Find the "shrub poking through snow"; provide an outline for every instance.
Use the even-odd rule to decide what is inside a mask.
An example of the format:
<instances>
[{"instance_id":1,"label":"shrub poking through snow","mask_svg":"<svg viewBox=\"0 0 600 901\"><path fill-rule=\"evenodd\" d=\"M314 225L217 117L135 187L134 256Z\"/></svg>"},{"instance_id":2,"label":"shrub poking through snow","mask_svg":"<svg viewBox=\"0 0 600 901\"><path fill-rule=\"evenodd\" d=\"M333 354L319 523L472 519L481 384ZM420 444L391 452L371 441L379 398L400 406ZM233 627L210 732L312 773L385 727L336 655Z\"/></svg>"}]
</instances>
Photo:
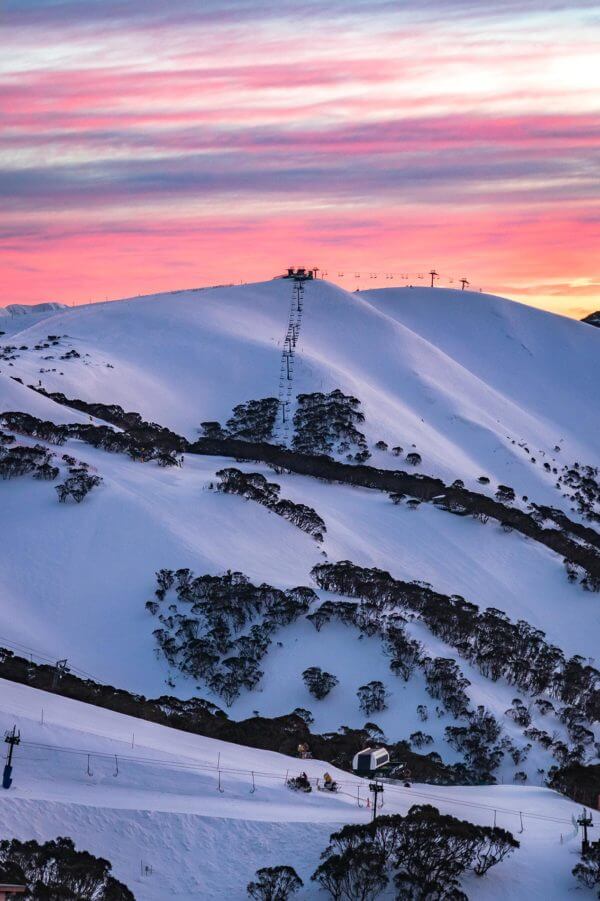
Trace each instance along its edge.
<instances>
[{"instance_id":1,"label":"shrub poking through snow","mask_svg":"<svg viewBox=\"0 0 600 901\"><path fill-rule=\"evenodd\" d=\"M514 502L516 496L514 491L511 487L503 485L498 485L495 495L497 500L502 503L509 503Z\"/></svg>"},{"instance_id":2,"label":"shrub poking through snow","mask_svg":"<svg viewBox=\"0 0 600 901\"><path fill-rule=\"evenodd\" d=\"M41 899L87 899L91 901L134 901L134 895L127 887L112 876L110 862L102 858L98 858L86 851L78 851L70 838L61 837L41 844L34 840L22 842L16 839L0 841L0 883L25 885L29 891L26 897Z\"/></svg>"},{"instance_id":3,"label":"shrub poking through snow","mask_svg":"<svg viewBox=\"0 0 600 901\"><path fill-rule=\"evenodd\" d=\"M317 700L321 700L326 697L339 681L336 676L324 671L319 667L311 667L302 672L302 677L305 684L309 691Z\"/></svg>"},{"instance_id":4,"label":"shrub poking through snow","mask_svg":"<svg viewBox=\"0 0 600 901\"><path fill-rule=\"evenodd\" d=\"M81 502L93 488L99 486L103 481L101 477L96 475L91 475L86 472L80 472L76 474L69 476L64 483L56 486L59 502L64 503L70 497L77 503Z\"/></svg>"},{"instance_id":5,"label":"shrub poking through snow","mask_svg":"<svg viewBox=\"0 0 600 901\"><path fill-rule=\"evenodd\" d=\"M286 901L299 891L303 886L303 882L291 866L282 866L262 868L256 871L255 879L247 885L247 894L255 901Z\"/></svg>"}]
</instances>

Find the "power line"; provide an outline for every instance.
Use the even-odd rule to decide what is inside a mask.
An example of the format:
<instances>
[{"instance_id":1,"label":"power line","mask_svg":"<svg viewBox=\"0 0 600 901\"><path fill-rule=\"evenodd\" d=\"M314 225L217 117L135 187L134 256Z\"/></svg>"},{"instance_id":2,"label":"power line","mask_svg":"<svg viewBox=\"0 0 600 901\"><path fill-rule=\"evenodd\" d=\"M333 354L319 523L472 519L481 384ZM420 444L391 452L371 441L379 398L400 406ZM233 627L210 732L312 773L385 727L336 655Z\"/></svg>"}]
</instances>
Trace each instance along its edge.
<instances>
[{"instance_id":1,"label":"power line","mask_svg":"<svg viewBox=\"0 0 600 901\"><path fill-rule=\"evenodd\" d=\"M25 654L31 658L35 657L38 661L43 661L55 667L59 664L64 663L63 659L50 656L40 651L10 640L0 635L0 653L3 646L8 648ZM93 680L99 683L103 681L83 670L70 664L68 668L69 671Z\"/></svg>"}]
</instances>

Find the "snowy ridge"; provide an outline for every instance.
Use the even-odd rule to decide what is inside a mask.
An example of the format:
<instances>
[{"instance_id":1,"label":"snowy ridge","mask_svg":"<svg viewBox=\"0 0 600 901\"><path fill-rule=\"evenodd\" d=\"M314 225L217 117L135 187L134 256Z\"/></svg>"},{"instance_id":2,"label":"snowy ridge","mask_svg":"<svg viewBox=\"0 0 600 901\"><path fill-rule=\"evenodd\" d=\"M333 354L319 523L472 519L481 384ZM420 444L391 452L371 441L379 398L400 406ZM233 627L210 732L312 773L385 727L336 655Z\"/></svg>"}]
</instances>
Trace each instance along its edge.
<instances>
[{"instance_id":1,"label":"snowy ridge","mask_svg":"<svg viewBox=\"0 0 600 901\"><path fill-rule=\"evenodd\" d=\"M387 570L397 579L429 582L434 589L527 621L568 654L581 654L597 667L598 597L567 581L560 556L520 534L421 504L418 509L394 505L384 493L324 482L222 457L185 456L183 468L163 469L71 439L62 447L48 446L65 477L64 453L86 463L104 482L79 505L58 504L54 484L25 477L0 482L0 636L109 683L148 696L201 696L223 704L203 683L184 675L158 655L153 631L158 624L144 608L154 592L156 570L189 567L196 575L241 571L252 581L284 589L314 585L310 572L317 563L345 560ZM537 502L559 507L577 519L544 465L597 464L599 333L578 323L490 296L437 289L398 289L350 294L323 281L306 284L301 334L295 344L293 394L339 388L360 398L374 466L407 469L405 454L415 449L423 457L418 471L492 493L500 482ZM0 824L13 835L50 837L66 830L88 848L113 860L116 873L142 898L245 897L244 886L258 866L291 862L307 881L334 826L366 817L356 800L356 778L342 773L349 796L297 798L284 788L282 774L299 761L193 736L4 682L0 686L2 726L20 725L24 738L19 779L0 807ZM135 299L58 311L1 339L15 349L0 359L0 411L22 411L58 423L89 423L91 417L59 405L25 386L32 384L91 402L115 403L195 439L200 421L226 421L236 403L275 395L290 312L290 282L276 282ZM420 721L417 706L435 707L420 670L407 683L392 674L380 640L337 622L319 632L303 617L279 629L260 667L264 673L255 691L242 691L228 712L233 719L286 714L298 707L311 709L317 733L376 722L392 743L421 729L431 734L431 746L449 765L462 759L443 737L454 717ZM464 889L479 898L521 897L563 897L572 887L571 804L539 786L553 756L535 742L526 764L505 759L495 774L506 785L472 788L415 787L410 795L391 787L385 801L398 812L424 799L476 823L504 810L506 828L520 832L519 812L533 814L514 860ZM328 529L321 544L262 505L211 490L218 470L228 466L259 473L281 486L281 496L314 509ZM468 700L493 712L513 742L524 745L523 731L504 714L520 691L502 680L492 683L416 620L406 626L428 655L454 659L469 681ZM357 705L357 688L377 678L390 690L388 708L367 718ZM340 682L322 702L310 697L301 675L311 665L333 672ZM564 722L532 711L534 725L567 740ZM223 872L217 851L233 842L241 865ZM140 846L155 860L155 882L140 877ZM211 849L201 872L191 850L201 842ZM214 755L228 781L224 794L215 786ZM378 440L404 448L399 457L373 447ZM527 773L528 788L511 785L517 769ZM269 773L250 796L251 773ZM312 762L309 776L320 777L326 764ZM319 590L316 605L336 596ZM310 881L303 897L317 897Z\"/></svg>"},{"instance_id":2,"label":"snowy ridge","mask_svg":"<svg viewBox=\"0 0 600 901\"><path fill-rule=\"evenodd\" d=\"M555 500L550 481L530 464L528 455L511 440L529 442L532 454L551 460L555 444L561 445L559 460L591 462L596 454L593 434L598 425L595 388L599 375L598 333L577 322L494 297L442 289L393 289L353 294L322 281L305 285L303 331L296 350L294 393L340 388L361 398L369 438L410 449L414 443L422 456L424 472L449 478L474 478L484 472L524 493ZM266 283L150 297L76 308L53 318L52 330L72 336L64 343L82 355L61 365L40 362L40 353L23 352L9 373L83 400L118 403L191 438L201 420L225 420L234 405L248 399L277 395L281 353L288 322L290 283L277 280ZM20 332L20 342L30 346L47 336L42 322ZM376 462L398 466L389 456Z\"/></svg>"}]
</instances>

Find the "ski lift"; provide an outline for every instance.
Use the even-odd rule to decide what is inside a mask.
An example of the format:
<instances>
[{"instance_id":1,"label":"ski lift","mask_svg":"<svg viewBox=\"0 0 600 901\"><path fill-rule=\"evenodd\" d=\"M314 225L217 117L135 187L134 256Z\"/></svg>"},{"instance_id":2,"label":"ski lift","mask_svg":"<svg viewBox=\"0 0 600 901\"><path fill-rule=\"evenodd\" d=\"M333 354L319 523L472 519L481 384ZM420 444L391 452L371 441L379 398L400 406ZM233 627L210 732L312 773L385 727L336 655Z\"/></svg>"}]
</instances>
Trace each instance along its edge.
<instances>
[{"instance_id":1,"label":"ski lift","mask_svg":"<svg viewBox=\"0 0 600 901\"><path fill-rule=\"evenodd\" d=\"M353 759L352 766L353 771L358 775L365 776L370 776L377 770L389 763L390 757L389 752L384 748L375 748L367 747L355 755Z\"/></svg>"}]
</instances>

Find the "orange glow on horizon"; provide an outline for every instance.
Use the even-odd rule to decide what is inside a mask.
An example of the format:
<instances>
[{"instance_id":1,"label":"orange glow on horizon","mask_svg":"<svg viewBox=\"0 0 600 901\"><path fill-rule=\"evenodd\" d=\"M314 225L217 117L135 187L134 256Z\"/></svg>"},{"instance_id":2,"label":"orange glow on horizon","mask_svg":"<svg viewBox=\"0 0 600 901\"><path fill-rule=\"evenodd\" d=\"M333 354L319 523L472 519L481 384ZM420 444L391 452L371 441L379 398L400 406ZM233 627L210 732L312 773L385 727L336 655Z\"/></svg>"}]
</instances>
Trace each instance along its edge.
<instances>
[{"instance_id":1,"label":"orange glow on horizon","mask_svg":"<svg viewBox=\"0 0 600 901\"><path fill-rule=\"evenodd\" d=\"M533 3L488 5L479 12L434 0L423 9L390 10L386 0L373 0L368 16L360 0L334 0L315 6L312 0L282 0L277 10L209 0L200 8L183 0L174 0L167 11L153 0L123 13L123 4L65 1L57 5L29 1L8 6L5 27L7 53L0 69L3 134L0 143L0 187L3 215L0 223L1 305L52 300L75 304L196 286L271 278L291 262L320 265L332 280L350 288L371 286L387 273L419 272L434 266L446 279L466 277L475 287L578 318L600 306L598 145L600 137L600 41L588 4L573 2L568 10L542 11ZM379 273L378 279L355 279L355 273Z\"/></svg>"}]
</instances>

